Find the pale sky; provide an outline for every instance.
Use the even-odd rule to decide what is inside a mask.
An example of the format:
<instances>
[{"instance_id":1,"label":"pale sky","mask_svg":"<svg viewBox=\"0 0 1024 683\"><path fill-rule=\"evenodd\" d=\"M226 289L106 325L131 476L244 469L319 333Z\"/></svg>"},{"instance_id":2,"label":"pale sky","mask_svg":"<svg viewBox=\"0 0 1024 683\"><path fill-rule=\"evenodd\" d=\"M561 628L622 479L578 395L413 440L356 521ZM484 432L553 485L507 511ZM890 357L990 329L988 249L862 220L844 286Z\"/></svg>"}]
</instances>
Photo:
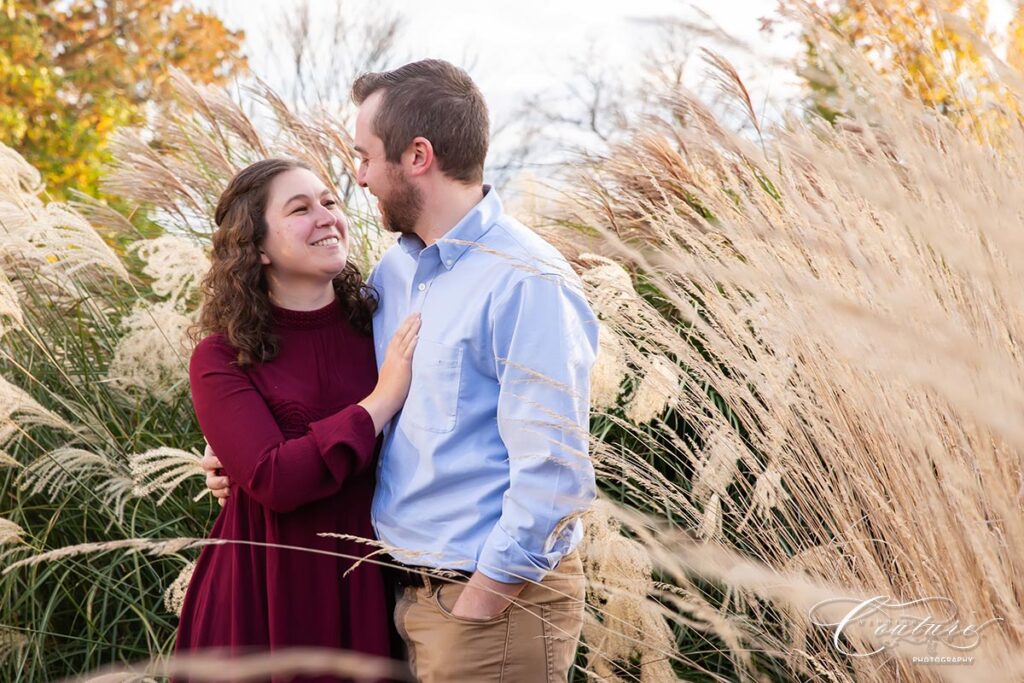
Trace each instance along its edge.
<instances>
[{"instance_id":1,"label":"pale sky","mask_svg":"<svg viewBox=\"0 0 1024 683\"><path fill-rule=\"evenodd\" d=\"M410 60L434 56L464 65L472 64L472 74L494 107L500 109L521 93L539 91L562 84L577 59L586 57L590 45L597 49L599 58L620 69L638 63L640 54L658 37L658 24L667 19L698 20L703 12L734 37L749 44L754 50L778 55L793 54L797 44L781 35L769 37L757 31L761 17L773 14L775 0L631 0L627 2L603 0L526 0L506 1L458 0L345 0L340 4L344 13L376 12L387 7L403 19L399 51ZM275 20L281 16L280 3L270 0L201 0L197 3L214 9L233 28L243 28L247 33L254 64L258 69L262 43L275 40ZM314 14L330 15L338 0L309 0Z\"/></svg>"},{"instance_id":2,"label":"pale sky","mask_svg":"<svg viewBox=\"0 0 1024 683\"><path fill-rule=\"evenodd\" d=\"M759 31L761 18L773 14L774 0L632 0L623 3L604 0L528 0L506 1L432 0L425 2L402 0L342 0L342 13L355 14L390 10L403 19L396 54L399 63L429 57L442 58L467 67L488 101L494 125L516 120L526 98L540 96L547 102L555 102L584 61L629 83L638 77L644 54L662 39L662 25L668 21L689 21L712 25L701 16L705 11L712 22L748 47L740 51L716 40L702 39L694 44L711 47L727 55L738 68L759 107L770 119L797 90L790 70L772 62L771 57L785 58L798 53L799 44L783 30L771 37ZM245 29L251 66L257 74L273 82L270 71L279 66L270 57L269 43L285 40L281 30L281 4L272 0L198 0L224 19L230 28ZM309 0L313 15L327 17L334 12L339 0ZM515 143L515 131L496 137L490 158L502 156L503 148ZM700 58L688 63L696 81L703 67Z\"/></svg>"},{"instance_id":3,"label":"pale sky","mask_svg":"<svg viewBox=\"0 0 1024 683\"><path fill-rule=\"evenodd\" d=\"M679 20L717 26L744 46L734 47L725 41L708 37L698 38L693 46L711 47L731 60L741 75L763 120L778 120L791 99L800 93L789 63L800 54L801 45L792 26L780 25L770 34L761 30L762 18L775 17L776 0L518 0L514 1L454 0L309 0L313 16L327 18L339 7L348 17L392 11L403 19L393 66L424 57L439 57L467 67L487 99L495 125L516 119L526 98L539 96L553 103L579 69L578 62L585 61L628 82L637 77L644 52L658 44L664 23ZM250 63L256 74L273 82L272 70L278 67L267 46L284 40L281 29L282 4L276 0L197 0L197 4L213 9L232 28L245 29ZM1012 0L990 0L990 25L1004 28L1012 11ZM697 57L689 62L688 86L695 88L705 67ZM514 143L515 131L496 138L491 157L502 154L502 146Z\"/></svg>"},{"instance_id":4,"label":"pale sky","mask_svg":"<svg viewBox=\"0 0 1024 683\"><path fill-rule=\"evenodd\" d=\"M339 5L345 13L356 14L391 9L404 20L398 52L409 60L436 56L472 68L472 73L497 115L513 110L526 94L543 92L565 83L577 60L585 58L591 45L597 52L596 58L610 68L629 72L639 61L640 54L657 40L659 23L673 19L697 21L703 12L719 27L747 46L745 50L731 49L720 41L706 40L697 43L717 49L733 60L758 101L781 102L793 91L793 82L785 68L770 62L769 56L783 59L797 55L801 47L785 27L770 35L759 30L762 18L775 16L776 0L492 0L309 0L314 15L328 15ZM282 39L275 31L283 4L275 0L197 0L197 4L213 9L233 28L246 29L252 62L257 71L271 68L260 60L268 42ZM1012 0L989 0L991 25L1004 27L1012 11Z\"/></svg>"}]
</instances>

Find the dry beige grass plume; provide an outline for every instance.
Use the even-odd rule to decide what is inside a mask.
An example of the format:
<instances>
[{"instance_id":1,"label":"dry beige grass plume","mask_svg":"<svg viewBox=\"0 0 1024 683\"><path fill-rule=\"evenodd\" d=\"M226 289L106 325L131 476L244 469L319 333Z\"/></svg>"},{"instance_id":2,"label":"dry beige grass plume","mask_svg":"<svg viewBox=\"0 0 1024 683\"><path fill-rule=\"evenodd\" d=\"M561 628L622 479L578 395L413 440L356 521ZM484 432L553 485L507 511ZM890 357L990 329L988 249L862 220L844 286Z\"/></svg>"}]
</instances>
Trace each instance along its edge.
<instances>
[{"instance_id":1,"label":"dry beige grass plume","mask_svg":"<svg viewBox=\"0 0 1024 683\"><path fill-rule=\"evenodd\" d=\"M161 447L128 457L128 464L134 483L133 494L137 496L147 496L159 491L158 504L162 504L183 482L192 477L204 477L205 473L200 464L200 456L194 453L167 447ZM205 495L209 489L204 488L197 497Z\"/></svg>"},{"instance_id":2,"label":"dry beige grass plume","mask_svg":"<svg viewBox=\"0 0 1024 683\"><path fill-rule=\"evenodd\" d=\"M595 453L598 468L641 474L628 485L654 509L666 509L714 548L731 547L764 564L765 578L784 568L797 568L816 581L812 595L885 594L900 598L949 596L969 621L1003 620L986 632L976 672L1018 666L1024 640L1024 546L1024 426L1024 369L1019 341L1024 335L1024 267L1019 226L1024 207L1015 189L1024 179L1020 155L982 146L977 139L897 94L846 48L822 34L819 39L844 67L834 75L850 119L834 128L795 119L765 133L764 148L730 132L696 99L677 92L668 103L676 118L646 125L621 149L596 162L579 184L569 220L602 228L608 252L648 278L686 327L674 326L629 306L595 305L627 345L626 357L673 358L686 373L673 410L697 436L685 441L657 419L641 430L625 421L619 425L663 458L687 464L696 473L692 490L674 491L627 454L599 446ZM746 646L784 654L801 675L863 680L963 678L967 669L911 666L906 649L896 659L847 657L836 652L802 613L810 604L743 580L738 573L717 572L715 578L734 589L727 612L756 620L768 605L784 606L790 622L785 641L743 634L728 648L738 663ZM651 556L685 583L688 567L668 548L649 547ZM1007 131L1016 151L1024 147L1024 133Z\"/></svg>"}]
</instances>

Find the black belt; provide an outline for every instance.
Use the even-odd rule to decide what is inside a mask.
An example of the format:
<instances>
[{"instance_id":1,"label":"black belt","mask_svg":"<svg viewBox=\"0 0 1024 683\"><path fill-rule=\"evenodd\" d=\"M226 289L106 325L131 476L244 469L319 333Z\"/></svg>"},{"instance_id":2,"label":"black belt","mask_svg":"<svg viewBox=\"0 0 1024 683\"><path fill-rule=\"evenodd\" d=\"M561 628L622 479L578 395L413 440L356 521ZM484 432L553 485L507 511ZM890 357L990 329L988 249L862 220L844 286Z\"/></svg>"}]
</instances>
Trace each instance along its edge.
<instances>
[{"instance_id":1,"label":"black belt","mask_svg":"<svg viewBox=\"0 0 1024 683\"><path fill-rule=\"evenodd\" d=\"M472 576L473 572L463 570L432 568L434 567L406 565L397 561L392 558L388 558L385 571L395 585L403 588L408 587L419 588L427 585L427 579L434 581L460 582L468 579Z\"/></svg>"}]
</instances>

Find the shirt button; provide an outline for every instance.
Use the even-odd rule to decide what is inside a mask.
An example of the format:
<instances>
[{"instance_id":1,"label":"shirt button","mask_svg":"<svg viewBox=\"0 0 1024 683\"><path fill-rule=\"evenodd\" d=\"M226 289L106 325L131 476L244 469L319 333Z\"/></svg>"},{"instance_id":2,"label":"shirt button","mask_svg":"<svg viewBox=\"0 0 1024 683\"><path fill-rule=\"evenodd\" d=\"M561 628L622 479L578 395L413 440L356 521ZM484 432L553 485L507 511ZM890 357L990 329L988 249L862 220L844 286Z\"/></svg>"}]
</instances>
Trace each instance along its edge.
<instances>
[{"instance_id":1,"label":"shirt button","mask_svg":"<svg viewBox=\"0 0 1024 683\"><path fill-rule=\"evenodd\" d=\"M418 290L420 291L424 291L426 289L426 285L424 283L420 283L418 286Z\"/></svg>"},{"instance_id":2,"label":"shirt button","mask_svg":"<svg viewBox=\"0 0 1024 683\"><path fill-rule=\"evenodd\" d=\"M450 266L453 264L453 260L451 259L446 260L446 266Z\"/></svg>"}]
</instances>

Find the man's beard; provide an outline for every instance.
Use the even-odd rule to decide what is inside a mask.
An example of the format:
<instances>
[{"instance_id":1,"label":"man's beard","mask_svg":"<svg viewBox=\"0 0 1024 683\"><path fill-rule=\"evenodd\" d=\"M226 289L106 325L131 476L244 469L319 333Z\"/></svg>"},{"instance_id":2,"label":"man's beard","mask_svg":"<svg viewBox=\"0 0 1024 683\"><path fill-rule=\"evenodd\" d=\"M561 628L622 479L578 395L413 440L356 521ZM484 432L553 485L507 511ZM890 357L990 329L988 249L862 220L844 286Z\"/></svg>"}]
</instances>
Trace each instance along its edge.
<instances>
[{"instance_id":1,"label":"man's beard","mask_svg":"<svg viewBox=\"0 0 1024 683\"><path fill-rule=\"evenodd\" d=\"M399 169L388 169L392 187L387 197L378 197L378 205L384 226L389 231L404 234L410 234L414 232L415 226L423 210L423 197L419 189L406 179Z\"/></svg>"}]
</instances>

